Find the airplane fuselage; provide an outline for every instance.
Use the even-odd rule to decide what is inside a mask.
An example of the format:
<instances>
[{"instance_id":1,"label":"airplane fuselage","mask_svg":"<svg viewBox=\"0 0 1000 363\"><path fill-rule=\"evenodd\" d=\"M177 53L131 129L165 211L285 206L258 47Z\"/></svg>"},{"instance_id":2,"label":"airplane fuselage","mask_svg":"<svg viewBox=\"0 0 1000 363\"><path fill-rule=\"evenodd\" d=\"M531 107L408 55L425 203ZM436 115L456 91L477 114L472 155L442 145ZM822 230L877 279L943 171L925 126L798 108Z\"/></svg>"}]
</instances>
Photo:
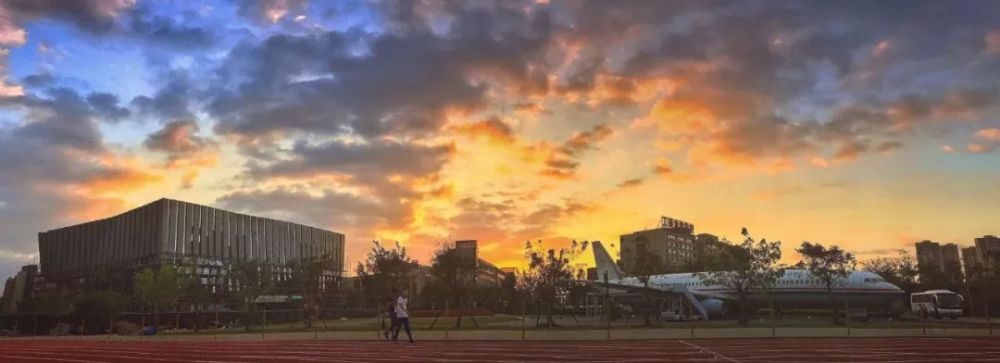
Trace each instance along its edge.
<instances>
[{"instance_id":1,"label":"airplane fuselage","mask_svg":"<svg viewBox=\"0 0 1000 363\"><path fill-rule=\"evenodd\" d=\"M846 302L849 307L864 307L872 309L884 309L894 301L904 297L904 292L896 286L887 282L877 274L864 271L854 271L848 277L837 283L828 291L827 287L815 279L805 270L788 269L765 293L754 293L747 295L751 302L766 305L772 302L777 306L784 308L829 308L831 292L838 304ZM650 276L648 288L669 292L680 292L686 290L700 300L715 299L733 301L738 299L738 292L731 287L715 284L709 284L703 276L709 273L680 273ZM642 281L636 277L627 277L609 282L613 285L643 287Z\"/></svg>"}]
</instances>

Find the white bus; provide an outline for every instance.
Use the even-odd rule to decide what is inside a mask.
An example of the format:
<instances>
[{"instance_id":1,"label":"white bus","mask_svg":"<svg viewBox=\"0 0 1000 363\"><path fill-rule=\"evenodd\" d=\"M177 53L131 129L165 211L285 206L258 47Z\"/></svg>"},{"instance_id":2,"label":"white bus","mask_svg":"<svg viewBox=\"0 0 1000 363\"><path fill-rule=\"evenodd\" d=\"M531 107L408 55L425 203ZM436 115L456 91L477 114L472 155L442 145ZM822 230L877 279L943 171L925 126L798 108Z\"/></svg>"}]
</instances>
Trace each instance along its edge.
<instances>
[{"instance_id":1,"label":"white bus","mask_svg":"<svg viewBox=\"0 0 1000 363\"><path fill-rule=\"evenodd\" d=\"M962 304L964 298L960 295L948 290L930 290L928 291L911 294L910 300L912 313L923 318L933 317L939 319L943 317L948 317L954 320L963 315Z\"/></svg>"}]
</instances>

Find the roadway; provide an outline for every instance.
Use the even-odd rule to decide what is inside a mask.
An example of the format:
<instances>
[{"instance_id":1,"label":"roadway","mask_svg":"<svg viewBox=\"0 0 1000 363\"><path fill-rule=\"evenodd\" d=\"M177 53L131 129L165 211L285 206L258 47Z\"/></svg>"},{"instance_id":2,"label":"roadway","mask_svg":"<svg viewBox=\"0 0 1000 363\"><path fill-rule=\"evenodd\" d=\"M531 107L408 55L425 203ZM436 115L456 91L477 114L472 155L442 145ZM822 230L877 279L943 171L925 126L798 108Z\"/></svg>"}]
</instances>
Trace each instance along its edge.
<instances>
[{"instance_id":1,"label":"roadway","mask_svg":"<svg viewBox=\"0 0 1000 363\"><path fill-rule=\"evenodd\" d=\"M687 362L960 362L1000 362L1000 338L949 338L895 337L891 338L806 338L734 339L584 341L419 341L415 344L374 341L291 341L235 342L137 341L125 342L56 340L52 341L9 340L0 342L0 361L7 362L235 362L294 362L323 361L352 362L514 362L518 361L651 362L674 361Z\"/></svg>"}]
</instances>

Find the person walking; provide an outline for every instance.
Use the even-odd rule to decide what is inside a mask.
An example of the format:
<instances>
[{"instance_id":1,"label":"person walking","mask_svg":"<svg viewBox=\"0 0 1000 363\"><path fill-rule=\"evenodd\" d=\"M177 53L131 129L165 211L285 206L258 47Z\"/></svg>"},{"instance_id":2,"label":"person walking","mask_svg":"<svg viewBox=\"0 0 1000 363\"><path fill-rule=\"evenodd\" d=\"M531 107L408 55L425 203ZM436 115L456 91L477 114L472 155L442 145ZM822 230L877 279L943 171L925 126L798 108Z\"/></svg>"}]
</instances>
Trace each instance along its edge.
<instances>
[{"instance_id":1,"label":"person walking","mask_svg":"<svg viewBox=\"0 0 1000 363\"><path fill-rule=\"evenodd\" d=\"M395 331L398 327L398 321L395 308L396 306L396 300L390 297L387 301L386 307L383 313L390 319L390 325L384 330L383 334L386 341L390 340L390 333ZM384 319L381 319L382 323L384 323Z\"/></svg>"},{"instance_id":2,"label":"person walking","mask_svg":"<svg viewBox=\"0 0 1000 363\"><path fill-rule=\"evenodd\" d=\"M395 303L395 313L397 322L394 330L393 339L394 342L398 341L398 337L400 328L405 328L406 333L410 343L414 343L411 332L407 307L408 299L408 289L404 288L399 295Z\"/></svg>"}]
</instances>

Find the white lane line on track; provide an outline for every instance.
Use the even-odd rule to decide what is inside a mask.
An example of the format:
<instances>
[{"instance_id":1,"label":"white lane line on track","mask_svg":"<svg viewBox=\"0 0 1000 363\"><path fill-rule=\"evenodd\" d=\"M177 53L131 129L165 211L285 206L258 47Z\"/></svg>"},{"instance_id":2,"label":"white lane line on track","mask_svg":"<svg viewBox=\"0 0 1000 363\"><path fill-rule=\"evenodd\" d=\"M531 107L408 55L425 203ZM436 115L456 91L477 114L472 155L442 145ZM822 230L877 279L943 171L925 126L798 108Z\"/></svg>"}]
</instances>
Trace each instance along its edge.
<instances>
[{"instance_id":1,"label":"white lane line on track","mask_svg":"<svg viewBox=\"0 0 1000 363\"><path fill-rule=\"evenodd\" d=\"M703 347L699 345L682 340L677 341L686 345L714 355L717 358L721 358L730 362L741 363L740 361L721 354L709 349Z\"/></svg>"}]
</instances>

